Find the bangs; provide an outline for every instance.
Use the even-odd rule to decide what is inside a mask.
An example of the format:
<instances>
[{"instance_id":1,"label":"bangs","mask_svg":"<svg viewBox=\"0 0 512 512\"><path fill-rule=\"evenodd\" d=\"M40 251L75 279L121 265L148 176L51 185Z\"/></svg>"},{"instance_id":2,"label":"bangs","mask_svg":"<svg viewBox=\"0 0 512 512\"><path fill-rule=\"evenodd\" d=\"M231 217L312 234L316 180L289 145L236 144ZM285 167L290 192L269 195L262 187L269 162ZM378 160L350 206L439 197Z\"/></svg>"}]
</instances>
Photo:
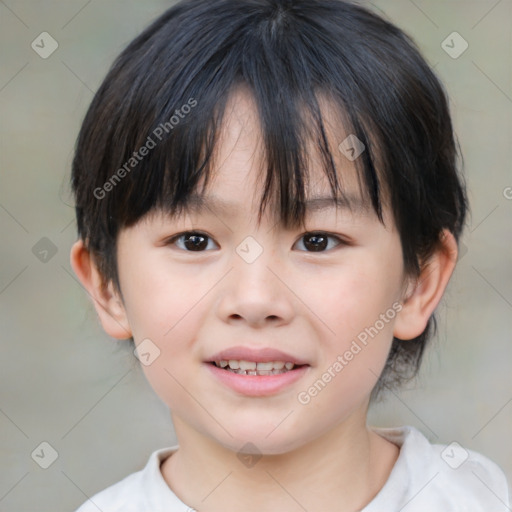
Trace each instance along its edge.
<instances>
[{"instance_id":1,"label":"bangs","mask_svg":"<svg viewBox=\"0 0 512 512\"><path fill-rule=\"evenodd\" d=\"M359 125L347 121L335 100L327 100L324 92L294 91L281 82L279 95L286 97L286 101L276 101L274 97L265 96L264 84L260 82L249 83L247 79L258 78L245 76L235 82L216 103L207 104L197 102L196 108L161 144L147 160L146 175L151 175L151 180L144 180L142 176L133 177L132 194L129 198L130 210L116 213L126 220L127 227L152 210L162 211L176 217L187 211L191 200L205 193L209 182L221 163L217 158L226 118L230 113L226 111L231 99L239 92L248 93L257 111L261 153L263 166L257 182L263 186L259 204L258 223L270 203L273 214L284 228L293 229L304 223L306 211L305 199L313 186L311 172L313 168L312 155L317 158L330 186L332 197L339 199L350 208L352 203L345 197L342 185L344 165L338 168L336 164L340 159L339 143L346 138L346 133L354 134L355 128L347 130L346 126ZM354 160L359 191L364 204L371 204L382 222L378 180L370 152ZM359 129L357 139L368 149L368 136ZM333 111L337 111L335 126L325 121L326 108L330 108L328 120L333 120ZM156 126L157 135L162 130ZM346 158L346 164L353 164Z\"/></svg>"}]
</instances>

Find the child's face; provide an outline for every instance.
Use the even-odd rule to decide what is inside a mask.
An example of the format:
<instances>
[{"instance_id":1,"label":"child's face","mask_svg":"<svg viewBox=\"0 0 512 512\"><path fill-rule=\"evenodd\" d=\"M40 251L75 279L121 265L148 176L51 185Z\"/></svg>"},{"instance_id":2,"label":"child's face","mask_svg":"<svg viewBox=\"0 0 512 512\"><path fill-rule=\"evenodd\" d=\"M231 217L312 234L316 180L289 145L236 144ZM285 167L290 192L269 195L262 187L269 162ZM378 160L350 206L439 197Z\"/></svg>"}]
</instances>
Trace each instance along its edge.
<instances>
[{"instance_id":1,"label":"child's face","mask_svg":"<svg viewBox=\"0 0 512 512\"><path fill-rule=\"evenodd\" d=\"M202 434L237 452L249 440L263 453L283 453L311 442L346 421L364 422L369 395L387 359L404 286L401 243L386 206L383 226L371 208L351 212L345 209L312 211L306 222L307 232L325 232L346 240L350 245L338 245L336 238L329 238L327 247L311 236L304 238L305 230L285 231L267 211L259 228L256 222L262 183L257 176L262 165L256 113L250 97L239 92L228 105L214 179L207 193L232 205L233 210L194 213L178 220L157 214L120 233L118 244L118 269L127 320L137 345L147 338L153 343L145 346L152 355L156 345L161 354L148 366L142 366L147 378L162 400L170 407L177 429ZM235 346L277 349L309 365L277 389L264 391L261 384L245 391L229 386L210 365L215 354ZM312 159L310 197L332 195L318 159ZM344 190L356 198L360 197L353 163L339 153L337 163L342 170ZM196 242L189 236L167 244L173 236L188 231L199 232L210 237ZM332 143L337 145L348 135L332 131ZM260 378L231 375L235 380ZM319 380L318 391L309 389ZM195 244L203 249L194 252ZM283 377L262 377L277 380Z\"/></svg>"}]
</instances>

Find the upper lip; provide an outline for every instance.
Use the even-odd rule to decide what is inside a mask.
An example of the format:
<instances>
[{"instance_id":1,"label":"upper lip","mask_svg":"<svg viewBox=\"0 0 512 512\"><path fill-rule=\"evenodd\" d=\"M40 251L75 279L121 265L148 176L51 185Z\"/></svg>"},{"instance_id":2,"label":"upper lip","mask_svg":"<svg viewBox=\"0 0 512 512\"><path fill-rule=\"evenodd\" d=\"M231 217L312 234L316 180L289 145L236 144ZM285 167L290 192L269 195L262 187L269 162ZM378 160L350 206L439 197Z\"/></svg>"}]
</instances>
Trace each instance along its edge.
<instances>
[{"instance_id":1,"label":"upper lip","mask_svg":"<svg viewBox=\"0 0 512 512\"><path fill-rule=\"evenodd\" d=\"M242 360L252 362L274 362L278 361L283 362L291 362L298 366L299 365L309 364L305 361L292 355L279 350L268 347L256 349L252 349L245 346L235 346L224 350L223 350L213 355L207 362L211 362L225 360Z\"/></svg>"}]
</instances>

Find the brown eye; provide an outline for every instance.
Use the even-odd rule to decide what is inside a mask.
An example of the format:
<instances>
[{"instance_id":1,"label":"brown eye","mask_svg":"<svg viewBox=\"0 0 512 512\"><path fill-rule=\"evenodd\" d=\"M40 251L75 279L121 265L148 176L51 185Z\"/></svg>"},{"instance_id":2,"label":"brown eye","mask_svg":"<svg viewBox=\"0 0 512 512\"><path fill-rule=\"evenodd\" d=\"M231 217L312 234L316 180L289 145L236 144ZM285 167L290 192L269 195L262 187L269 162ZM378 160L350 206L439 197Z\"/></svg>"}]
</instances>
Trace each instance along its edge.
<instances>
[{"instance_id":1,"label":"brown eye","mask_svg":"<svg viewBox=\"0 0 512 512\"><path fill-rule=\"evenodd\" d=\"M208 235L198 232L187 232L176 236L169 240L168 244L176 244L180 248L188 252L201 252L205 251L208 246L208 243L210 239ZM176 242L182 242L180 244Z\"/></svg>"},{"instance_id":2,"label":"brown eye","mask_svg":"<svg viewBox=\"0 0 512 512\"><path fill-rule=\"evenodd\" d=\"M329 240L336 240L337 242L334 247L344 243L341 239L335 236L325 233L320 232L316 233L308 233L302 236L299 240L305 248L307 252L326 252L326 250L331 250L332 246L327 249L329 245Z\"/></svg>"}]
</instances>

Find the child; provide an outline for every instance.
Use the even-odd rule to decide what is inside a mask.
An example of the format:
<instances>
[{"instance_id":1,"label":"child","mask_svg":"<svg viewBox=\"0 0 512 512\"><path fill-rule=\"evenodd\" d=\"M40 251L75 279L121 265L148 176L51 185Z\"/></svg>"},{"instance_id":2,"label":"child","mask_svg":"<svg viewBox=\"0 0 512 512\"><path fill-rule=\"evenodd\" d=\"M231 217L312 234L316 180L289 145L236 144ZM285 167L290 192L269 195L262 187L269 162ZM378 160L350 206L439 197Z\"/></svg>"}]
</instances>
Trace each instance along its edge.
<instances>
[{"instance_id":1,"label":"child","mask_svg":"<svg viewBox=\"0 0 512 512\"><path fill-rule=\"evenodd\" d=\"M365 425L369 401L415 375L432 330L435 311L454 269L468 205L444 89L408 37L396 27L360 6L339 0L184 0L167 11L128 46L117 59L91 104L78 138L72 172L79 236L71 251L72 267L92 298L105 331L114 338L132 340L148 381L170 410L179 445L153 452L145 468L89 499L78 511L131 512L239 511L324 512L510 511L507 486L502 470L484 456L457 446L431 445L415 427L380 429Z\"/></svg>"}]
</instances>

